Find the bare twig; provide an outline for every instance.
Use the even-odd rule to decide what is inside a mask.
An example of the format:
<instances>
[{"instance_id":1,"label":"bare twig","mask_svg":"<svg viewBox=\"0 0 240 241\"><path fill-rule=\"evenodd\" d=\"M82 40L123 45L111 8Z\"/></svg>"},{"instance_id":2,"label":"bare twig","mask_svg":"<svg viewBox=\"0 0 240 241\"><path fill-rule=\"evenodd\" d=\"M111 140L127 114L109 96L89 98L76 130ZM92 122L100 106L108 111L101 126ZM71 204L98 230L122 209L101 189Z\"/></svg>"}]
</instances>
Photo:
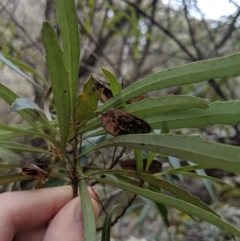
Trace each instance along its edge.
<instances>
[{"instance_id":1,"label":"bare twig","mask_svg":"<svg viewBox=\"0 0 240 241\"><path fill-rule=\"evenodd\" d=\"M240 15L240 8L239 8L236 13L234 18L233 18L231 23L225 33L223 37L216 46L218 47L216 48L221 48L225 43L228 39L232 37L232 33L235 29L235 27L236 29L235 24L237 20Z\"/></svg>"},{"instance_id":2,"label":"bare twig","mask_svg":"<svg viewBox=\"0 0 240 241\"><path fill-rule=\"evenodd\" d=\"M188 55L191 60L196 60L195 56L193 56L189 50L184 46L182 42L175 37L172 32L171 32L154 19L139 8L136 4L132 3L127 0L125 0L126 3L135 8L137 12L148 19L156 26L168 36L178 45L180 49Z\"/></svg>"},{"instance_id":3,"label":"bare twig","mask_svg":"<svg viewBox=\"0 0 240 241\"><path fill-rule=\"evenodd\" d=\"M41 47L35 42L24 28L25 27L22 27L10 12L6 9L4 5L0 2L0 5L4 11L8 14L11 19L16 25L25 35L34 46L39 50L42 55L44 55L44 53Z\"/></svg>"},{"instance_id":4,"label":"bare twig","mask_svg":"<svg viewBox=\"0 0 240 241\"><path fill-rule=\"evenodd\" d=\"M194 29L192 28L188 14L188 8L186 4L185 0L181 0L183 1L184 9L185 17L187 22L189 33L191 40L191 42L195 50L198 57L198 59L202 59L202 55L199 49L198 48L195 37Z\"/></svg>"},{"instance_id":5,"label":"bare twig","mask_svg":"<svg viewBox=\"0 0 240 241\"><path fill-rule=\"evenodd\" d=\"M111 227L116 224L121 217L123 217L127 210L132 204L136 198L137 196L137 194L134 194L128 201L128 202L124 208L123 209L121 213L115 217L116 218L112 221L111 226ZM97 231L99 231L103 229L103 227L100 227L96 228ZM139 187L141 187L142 186L144 182L142 181L140 181Z\"/></svg>"}]
</instances>

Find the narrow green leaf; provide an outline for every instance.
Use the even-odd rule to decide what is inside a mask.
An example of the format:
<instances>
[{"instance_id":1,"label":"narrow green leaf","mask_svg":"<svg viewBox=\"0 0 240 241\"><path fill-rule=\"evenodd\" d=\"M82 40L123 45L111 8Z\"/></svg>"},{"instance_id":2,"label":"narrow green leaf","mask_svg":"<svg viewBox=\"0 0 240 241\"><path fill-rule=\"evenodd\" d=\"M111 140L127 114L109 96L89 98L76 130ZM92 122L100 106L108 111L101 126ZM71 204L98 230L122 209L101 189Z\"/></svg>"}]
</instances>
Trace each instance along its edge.
<instances>
[{"instance_id":1,"label":"narrow green leaf","mask_svg":"<svg viewBox=\"0 0 240 241\"><path fill-rule=\"evenodd\" d=\"M206 175L201 175L197 173L185 172L179 172L183 175L195 177L200 178L204 180L204 179L209 180L213 182L220 183L218 184L226 185L232 189L233 189L233 186L232 186L226 182L225 182L220 179L216 178ZM213 195L213 200L215 196L216 195Z\"/></svg>"},{"instance_id":2,"label":"narrow green leaf","mask_svg":"<svg viewBox=\"0 0 240 241\"><path fill-rule=\"evenodd\" d=\"M91 116L93 115L98 106L98 101L101 94L101 92L95 92L93 91L94 87L94 84L91 76L85 83L83 88L83 92L79 95L77 102L76 115L76 120L80 121L80 123L81 123L86 120Z\"/></svg>"},{"instance_id":3,"label":"narrow green leaf","mask_svg":"<svg viewBox=\"0 0 240 241\"><path fill-rule=\"evenodd\" d=\"M15 165L18 166L24 161L24 157L12 151L2 147L0 147L0 158L5 161L10 162L10 163Z\"/></svg>"},{"instance_id":4,"label":"narrow green leaf","mask_svg":"<svg viewBox=\"0 0 240 241\"><path fill-rule=\"evenodd\" d=\"M27 75L22 71L15 65L9 60L6 58L1 54L0 55L0 60L4 62L5 64L11 68L16 72L25 78L33 84L37 89L41 90L41 87L37 84Z\"/></svg>"},{"instance_id":5,"label":"narrow green leaf","mask_svg":"<svg viewBox=\"0 0 240 241\"><path fill-rule=\"evenodd\" d=\"M145 171L146 173L148 171L151 164L153 160L156 155L156 153L154 152L150 152L147 160L147 163Z\"/></svg>"},{"instance_id":6,"label":"narrow green leaf","mask_svg":"<svg viewBox=\"0 0 240 241\"><path fill-rule=\"evenodd\" d=\"M212 199L213 200L214 200L216 195L215 194L213 186L211 182L206 178L202 178L201 181L202 179L203 184L206 188L208 192ZM203 176L205 176L206 177L207 175L204 169L198 169L194 171L200 176L198 177ZM196 164L188 161L189 166L190 165L194 165L193 166Z\"/></svg>"},{"instance_id":7,"label":"narrow green leaf","mask_svg":"<svg viewBox=\"0 0 240 241\"><path fill-rule=\"evenodd\" d=\"M192 161L200 165L204 168L216 168L236 173L240 173L240 152L238 147L231 146L229 145L216 143L209 141L207 141L202 138L198 136L183 136L171 134L162 134L158 135L154 134L139 134L135 135L127 135L115 137L105 141L91 148L85 152L80 155L84 155L89 152L97 149L104 148L112 146L122 146L134 148L139 148L151 151Z\"/></svg>"},{"instance_id":8,"label":"narrow green leaf","mask_svg":"<svg viewBox=\"0 0 240 241\"><path fill-rule=\"evenodd\" d=\"M143 163L142 150L140 149L134 149L134 154L136 163L137 171L139 172L143 172Z\"/></svg>"},{"instance_id":9,"label":"narrow green leaf","mask_svg":"<svg viewBox=\"0 0 240 241\"><path fill-rule=\"evenodd\" d=\"M16 134L18 133L22 135L33 135L35 136L44 138L44 139L49 141L55 145L63 152L66 150L62 147L62 144L57 141L52 137L44 133L42 133L34 131L27 129L21 129L0 124L0 130L15 132Z\"/></svg>"},{"instance_id":10,"label":"narrow green leaf","mask_svg":"<svg viewBox=\"0 0 240 241\"><path fill-rule=\"evenodd\" d=\"M199 108L204 109L208 108L210 103L207 100L191 96L183 96L179 95L179 96L170 95L168 96L161 97L155 98L148 98L131 104L124 108L124 111L129 112L134 115L139 116L146 116L155 114L159 113L159 114L171 112L171 111L186 110L194 108Z\"/></svg>"},{"instance_id":11,"label":"narrow green leaf","mask_svg":"<svg viewBox=\"0 0 240 241\"><path fill-rule=\"evenodd\" d=\"M11 164L1 164L0 162L0 171L3 171L11 169L15 169L17 167L15 165Z\"/></svg>"},{"instance_id":12,"label":"narrow green leaf","mask_svg":"<svg viewBox=\"0 0 240 241\"><path fill-rule=\"evenodd\" d=\"M125 175L132 177L137 178L143 181L155 186L155 187L160 188L168 192L169 192L176 197L181 199L182 200L192 204L198 207L215 215L219 215L217 213L212 210L209 206L202 202L199 198L194 196L184 189L170 183L164 180L160 179L148 174L132 171L128 171L126 172L122 170L114 170L116 171L106 172L98 172L103 174L106 175L109 173L113 174L117 176L127 176ZM94 173L95 176L98 173Z\"/></svg>"},{"instance_id":13,"label":"narrow green leaf","mask_svg":"<svg viewBox=\"0 0 240 241\"><path fill-rule=\"evenodd\" d=\"M89 192L88 191L86 180L85 181L84 179L79 182L79 191L81 195L81 206L83 214L84 228L84 236L86 241L95 241L97 240L96 233L95 216L93 210L92 204Z\"/></svg>"},{"instance_id":14,"label":"narrow green leaf","mask_svg":"<svg viewBox=\"0 0 240 241\"><path fill-rule=\"evenodd\" d=\"M165 205L161 204L162 203L155 202L155 204L157 207L157 208L159 211L164 223L167 226L165 227L170 227L170 223L168 217L168 211ZM149 190L151 191L163 193L161 191L161 189L159 189L159 188L155 186L150 184L149 186Z\"/></svg>"},{"instance_id":15,"label":"narrow green leaf","mask_svg":"<svg viewBox=\"0 0 240 241\"><path fill-rule=\"evenodd\" d=\"M41 153L54 154L46 150L32 146L27 145L14 142L4 141L0 141L0 147L6 148L14 151L26 152L30 152Z\"/></svg>"},{"instance_id":16,"label":"narrow green leaf","mask_svg":"<svg viewBox=\"0 0 240 241\"><path fill-rule=\"evenodd\" d=\"M29 65L17 59L11 57L7 55L4 55L4 57L5 57L15 65L21 69L30 73L35 76L42 81L42 82L45 86L49 87L49 84L43 76L39 74L36 70Z\"/></svg>"},{"instance_id":17,"label":"narrow green leaf","mask_svg":"<svg viewBox=\"0 0 240 241\"><path fill-rule=\"evenodd\" d=\"M63 57L63 53L59 46L58 40L55 32L49 23L44 21L42 31L43 40L46 51L46 59L49 71L50 78L54 97L55 104L58 118L62 144L65 146L68 138L68 134L69 130L71 109L70 102L70 93L69 86L68 73L65 67Z\"/></svg>"},{"instance_id":18,"label":"narrow green leaf","mask_svg":"<svg viewBox=\"0 0 240 241\"><path fill-rule=\"evenodd\" d=\"M151 126L154 129L169 128L167 129L188 128L194 128L206 125L221 124L226 124L233 125L240 122L240 103L239 99L234 101L218 102L211 103L207 109L196 109L177 111L171 112L166 114L156 115L150 116L143 119L148 122Z\"/></svg>"},{"instance_id":19,"label":"narrow green leaf","mask_svg":"<svg viewBox=\"0 0 240 241\"><path fill-rule=\"evenodd\" d=\"M111 72L104 68L102 68L102 72L104 73L110 84L111 89L113 96L118 95L116 94L120 93L121 89L121 86L117 79Z\"/></svg>"},{"instance_id":20,"label":"narrow green leaf","mask_svg":"<svg viewBox=\"0 0 240 241\"><path fill-rule=\"evenodd\" d=\"M196 83L214 78L225 78L232 77L240 75L240 53L235 54L224 57L201 61L196 62L164 70L148 76L130 85L99 108L100 113L106 110L117 106L124 102L140 95L144 93L174 86Z\"/></svg>"},{"instance_id":21,"label":"narrow green leaf","mask_svg":"<svg viewBox=\"0 0 240 241\"><path fill-rule=\"evenodd\" d=\"M176 169L181 167L180 159L172 156L167 156L167 159L170 165L173 169ZM184 182L184 178L183 175L177 173L177 175L180 181L183 182Z\"/></svg>"},{"instance_id":22,"label":"narrow green leaf","mask_svg":"<svg viewBox=\"0 0 240 241\"><path fill-rule=\"evenodd\" d=\"M159 176L169 174L176 174L181 172L185 172L192 171L199 169L202 169L203 167L199 165L196 165L192 166L187 166L176 168L160 173L154 174L154 176Z\"/></svg>"},{"instance_id":23,"label":"narrow green leaf","mask_svg":"<svg viewBox=\"0 0 240 241\"><path fill-rule=\"evenodd\" d=\"M49 174L49 177L56 178L63 180L66 182L70 183L71 181L71 179L69 178L70 177L59 173L54 172L56 173L52 172Z\"/></svg>"},{"instance_id":24,"label":"narrow green leaf","mask_svg":"<svg viewBox=\"0 0 240 241\"><path fill-rule=\"evenodd\" d=\"M9 183L20 181L32 179L31 177L24 176L20 173L16 173L18 174L11 174L0 176L0 185L5 185Z\"/></svg>"},{"instance_id":25,"label":"narrow green leaf","mask_svg":"<svg viewBox=\"0 0 240 241\"><path fill-rule=\"evenodd\" d=\"M103 178L94 178L95 180L100 182L101 183L105 183L136 194L140 195L156 202L162 203L164 205L172 207L177 209L192 216L194 216L214 225L225 231L230 233L238 237L240 237L240 230L229 223L223 220L217 216L202 209L178 199L159 193L158 193L141 188L134 186L117 182L109 179Z\"/></svg>"},{"instance_id":26,"label":"narrow green leaf","mask_svg":"<svg viewBox=\"0 0 240 241\"><path fill-rule=\"evenodd\" d=\"M14 131L12 131L0 129L0 141L5 141L15 137L21 136L22 135L21 133L17 133ZM9 127L11 127L23 130L28 130L32 131L36 130L32 127L33 126L27 123L25 123L23 124L12 125ZM51 121L47 121L51 124L50 125L54 127L54 126L58 124L57 120L53 120ZM38 122L35 123L40 126L43 130L48 130L48 128L47 128L40 123Z\"/></svg>"},{"instance_id":27,"label":"narrow green leaf","mask_svg":"<svg viewBox=\"0 0 240 241\"><path fill-rule=\"evenodd\" d=\"M111 225L113 212L118 208L120 207L123 208L125 207L119 204L118 205L114 205L111 209L107 214L104 220L103 228L102 233L101 241L110 241L111 239Z\"/></svg>"},{"instance_id":28,"label":"narrow green leaf","mask_svg":"<svg viewBox=\"0 0 240 241\"><path fill-rule=\"evenodd\" d=\"M72 118L75 119L75 112L77 96L78 79L79 65L80 51L79 34L78 21L76 13L75 2L74 0L55 0L56 7L58 20L61 31L61 33L63 44L63 50L64 48L63 56L66 68L68 71L69 88L70 94L70 98Z\"/></svg>"}]
</instances>

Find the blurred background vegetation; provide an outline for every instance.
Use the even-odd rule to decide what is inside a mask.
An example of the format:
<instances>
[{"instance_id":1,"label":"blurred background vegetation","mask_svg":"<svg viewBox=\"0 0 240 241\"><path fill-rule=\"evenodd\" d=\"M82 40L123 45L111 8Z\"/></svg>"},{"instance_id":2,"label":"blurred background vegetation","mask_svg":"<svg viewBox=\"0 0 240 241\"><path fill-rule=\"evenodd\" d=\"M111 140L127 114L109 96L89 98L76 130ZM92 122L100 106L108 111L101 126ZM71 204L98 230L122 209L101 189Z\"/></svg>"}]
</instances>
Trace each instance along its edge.
<instances>
[{"instance_id":1,"label":"blurred background vegetation","mask_svg":"<svg viewBox=\"0 0 240 241\"><path fill-rule=\"evenodd\" d=\"M168 68L192 62L239 52L240 46L240 1L231 1L227 2L235 9L231 15L227 13L219 19L206 19L203 11L198 7L198 3L205 0L171 0L163 2L159 0L121 0L80 0L76 2L78 13L78 20L80 33L81 51L79 81L82 85L90 75L105 81L100 67L106 67L117 76L123 88L149 74ZM41 25L44 20L49 20L60 36L60 32L56 19L56 12L53 0L32 1L28 0L0 0L0 50L2 54L22 61L30 65L47 79L48 75L46 66L44 49L41 37ZM139 196L128 210L126 215L112 228L112 240L197 240L231 240L231 237L219 229L204 222L199 222L173 209L169 209L170 228L166 228L161 220L154 203ZM226 187L195 179L177 176L172 181L185 188L208 204L212 204L219 214L225 219L240 228L240 212L239 208L240 194L240 180L238 176L218 170L208 170L207 174L222 179L236 188L230 190ZM218 80L214 79L189 86L179 86L149 93L148 96L159 96L169 94L187 94L205 98L211 101L239 99L240 79L236 78L229 81L224 79ZM2 63L0 63L0 82L6 85L22 97L29 97L42 108L44 96L35 89L23 78ZM209 127L202 127L198 129L183 129L174 131L186 134L199 133L207 139L239 146L240 140L240 130L238 126L226 126L216 125ZM14 113L7 113L8 106L0 99L0 121L9 124L23 123L21 117ZM108 187L103 194L105 206L114 204L117 196L120 203L129 198L125 192L119 195L120 191ZM35 146L39 146L43 144L23 136L19 141L30 143ZM105 152L107 160L111 160L113 148ZM100 154L96 153L91 160L101 162ZM36 83L43 84L33 76Z\"/></svg>"}]
</instances>

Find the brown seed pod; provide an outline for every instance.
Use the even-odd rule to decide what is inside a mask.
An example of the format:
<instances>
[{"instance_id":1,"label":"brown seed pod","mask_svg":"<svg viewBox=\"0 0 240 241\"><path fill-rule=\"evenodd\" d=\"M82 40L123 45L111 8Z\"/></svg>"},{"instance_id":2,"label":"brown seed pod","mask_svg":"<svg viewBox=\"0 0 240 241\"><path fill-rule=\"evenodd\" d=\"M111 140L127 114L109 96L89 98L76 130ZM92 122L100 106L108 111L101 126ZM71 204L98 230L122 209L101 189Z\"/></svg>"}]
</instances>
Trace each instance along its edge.
<instances>
[{"instance_id":1,"label":"brown seed pod","mask_svg":"<svg viewBox=\"0 0 240 241\"><path fill-rule=\"evenodd\" d=\"M131 170L135 171L137 170L136 166L136 162L135 159L127 159L129 160L122 161L120 165L123 168L121 169L127 170ZM148 171L147 172L147 173L152 174L154 174L162 171L162 163L156 160L153 160L150 166ZM144 170L146 169L147 161L147 159L143 159L143 164Z\"/></svg>"},{"instance_id":2,"label":"brown seed pod","mask_svg":"<svg viewBox=\"0 0 240 241\"><path fill-rule=\"evenodd\" d=\"M102 91L102 93L100 97L100 101L104 103L113 97L112 90L111 92L110 86L109 84L102 81L98 79L95 79L93 76L92 78L94 85L93 91L96 92Z\"/></svg>"},{"instance_id":3,"label":"brown seed pod","mask_svg":"<svg viewBox=\"0 0 240 241\"><path fill-rule=\"evenodd\" d=\"M38 179L41 183L45 183L46 179L48 178L49 174L48 163L49 165L48 161L39 161L34 163L29 163L27 162L23 164L22 169L22 175Z\"/></svg>"},{"instance_id":4,"label":"brown seed pod","mask_svg":"<svg viewBox=\"0 0 240 241\"><path fill-rule=\"evenodd\" d=\"M103 127L106 131L114 136L130 134L149 133L151 132L151 128L149 124L143 120L124 111L116 109L112 109L102 114L102 125Z\"/></svg>"}]
</instances>

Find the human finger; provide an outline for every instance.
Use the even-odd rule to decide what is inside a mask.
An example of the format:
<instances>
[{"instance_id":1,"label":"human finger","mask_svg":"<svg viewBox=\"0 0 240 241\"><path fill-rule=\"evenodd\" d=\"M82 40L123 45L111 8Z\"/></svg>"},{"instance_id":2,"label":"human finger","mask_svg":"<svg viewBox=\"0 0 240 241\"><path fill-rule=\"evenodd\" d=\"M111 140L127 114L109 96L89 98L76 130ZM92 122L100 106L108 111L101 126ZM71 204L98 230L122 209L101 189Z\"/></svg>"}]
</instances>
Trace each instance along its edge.
<instances>
[{"instance_id":1,"label":"human finger","mask_svg":"<svg viewBox=\"0 0 240 241\"><path fill-rule=\"evenodd\" d=\"M56 214L66 203L72 199L72 188L69 186L63 186L61 187L50 188L27 191L21 191L9 193L4 193L0 195L0 215L1 219L0 226L0 235L5 241L12 240L15 233L34 229L43 225L48 221L53 218ZM90 190L90 195L96 198L95 194Z\"/></svg>"},{"instance_id":2,"label":"human finger","mask_svg":"<svg viewBox=\"0 0 240 241\"><path fill-rule=\"evenodd\" d=\"M47 230L46 234L44 238L44 241L54 241L52 240L64 241L66 240L71 241L84 240L84 226L83 222L81 206L80 205L80 201L79 197L77 197L72 200L65 205L58 213L51 222ZM95 218L98 216L99 212L99 208L97 202L92 198L92 202Z\"/></svg>"}]
</instances>

